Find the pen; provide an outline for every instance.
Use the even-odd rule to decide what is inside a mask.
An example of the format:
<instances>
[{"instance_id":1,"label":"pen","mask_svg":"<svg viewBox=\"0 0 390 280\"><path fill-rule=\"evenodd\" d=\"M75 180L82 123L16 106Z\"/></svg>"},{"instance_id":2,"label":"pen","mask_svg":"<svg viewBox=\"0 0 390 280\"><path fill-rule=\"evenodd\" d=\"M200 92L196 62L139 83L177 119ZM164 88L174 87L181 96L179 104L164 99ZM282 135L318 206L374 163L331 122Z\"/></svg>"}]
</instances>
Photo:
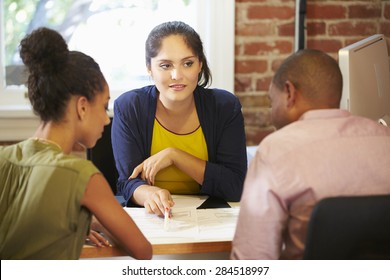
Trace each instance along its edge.
<instances>
[{"instance_id":1,"label":"pen","mask_svg":"<svg viewBox=\"0 0 390 280\"><path fill-rule=\"evenodd\" d=\"M168 230L169 228L170 214L170 210L167 208L165 208L164 217L164 230Z\"/></svg>"}]
</instances>

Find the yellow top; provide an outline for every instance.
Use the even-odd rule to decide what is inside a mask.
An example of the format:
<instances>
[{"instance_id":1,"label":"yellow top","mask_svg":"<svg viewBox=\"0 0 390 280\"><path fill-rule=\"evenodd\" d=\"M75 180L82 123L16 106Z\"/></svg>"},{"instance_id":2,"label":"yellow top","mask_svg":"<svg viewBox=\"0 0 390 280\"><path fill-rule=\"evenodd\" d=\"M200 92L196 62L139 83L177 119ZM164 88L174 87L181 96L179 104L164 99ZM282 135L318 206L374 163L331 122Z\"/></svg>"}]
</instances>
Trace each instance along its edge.
<instances>
[{"instance_id":1,"label":"yellow top","mask_svg":"<svg viewBox=\"0 0 390 280\"><path fill-rule=\"evenodd\" d=\"M177 134L168 130L159 123L157 119L155 119L154 124L151 149L151 156L166 148L170 147L174 147L193 155L194 156L203 160L208 160L208 154L207 147L203 132L200 126L194 131L188 134ZM174 166L171 166L158 172L156 176L154 185L168 190L173 194L198 194L200 190L200 185L192 178Z\"/></svg>"}]
</instances>

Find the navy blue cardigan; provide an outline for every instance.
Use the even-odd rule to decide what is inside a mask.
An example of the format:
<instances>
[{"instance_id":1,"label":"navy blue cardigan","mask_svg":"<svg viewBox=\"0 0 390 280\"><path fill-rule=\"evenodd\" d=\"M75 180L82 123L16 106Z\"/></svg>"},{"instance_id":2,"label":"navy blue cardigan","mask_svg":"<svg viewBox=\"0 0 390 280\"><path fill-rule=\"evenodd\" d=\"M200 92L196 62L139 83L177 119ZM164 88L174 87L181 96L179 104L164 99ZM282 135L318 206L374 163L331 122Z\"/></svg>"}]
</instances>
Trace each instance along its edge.
<instances>
[{"instance_id":1,"label":"navy blue cardigan","mask_svg":"<svg viewBox=\"0 0 390 280\"><path fill-rule=\"evenodd\" d=\"M246 142L243 117L239 100L236 96L227 91L218 89L208 89L198 86L193 93L197 112L207 145L209 159L206 164L203 184L201 186L200 193L218 197L228 201L240 201L247 167ZM114 103L114 115L112 123L112 143L114 156L119 176L117 184L118 195L122 195L128 203L135 189L146 182L139 178L127 180L134 168L150 156L153 128L156 110L158 93L155 86L148 86L126 92L116 99Z\"/></svg>"}]
</instances>

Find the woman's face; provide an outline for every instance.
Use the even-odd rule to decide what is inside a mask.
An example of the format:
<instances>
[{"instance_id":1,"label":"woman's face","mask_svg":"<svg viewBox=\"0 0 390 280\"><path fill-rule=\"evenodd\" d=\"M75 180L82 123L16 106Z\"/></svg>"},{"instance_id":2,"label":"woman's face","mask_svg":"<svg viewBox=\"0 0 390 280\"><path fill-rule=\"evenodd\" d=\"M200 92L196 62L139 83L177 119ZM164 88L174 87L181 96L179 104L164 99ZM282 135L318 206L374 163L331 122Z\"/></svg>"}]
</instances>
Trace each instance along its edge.
<instances>
[{"instance_id":1,"label":"woman's face","mask_svg":"<svg viewBox=\"0 0 390 280\"><path fill-rule=\"evenodd\" d=\"M161 48L157 56L151 59L151 63L149 71L153 79L160 94L160 99L167 102L172 102L185 100L193 97L193 92L197 85L199 73L201 72L202 65L198 58L188 46L180 35L170 35L162 40Z\"/></svg>"},{"instance_id":2,"label":"woman's face","mask_svg":"<svg viewBox=\"0 0 390 280\"><path fill-rule=\"evenodd\" d=\"M108 106L110 97L108 85L106 85L101 93L97 94L92 102L87 102L88 110L88 114L86 114L86 118L84 124L85 129L83 135L82 139L80 142L87 147L90 148L94 146L99 138L101 138L104 130L104 126L108 125L110 123L110 119L108 115Z\"/></svg>"}]
</instances>

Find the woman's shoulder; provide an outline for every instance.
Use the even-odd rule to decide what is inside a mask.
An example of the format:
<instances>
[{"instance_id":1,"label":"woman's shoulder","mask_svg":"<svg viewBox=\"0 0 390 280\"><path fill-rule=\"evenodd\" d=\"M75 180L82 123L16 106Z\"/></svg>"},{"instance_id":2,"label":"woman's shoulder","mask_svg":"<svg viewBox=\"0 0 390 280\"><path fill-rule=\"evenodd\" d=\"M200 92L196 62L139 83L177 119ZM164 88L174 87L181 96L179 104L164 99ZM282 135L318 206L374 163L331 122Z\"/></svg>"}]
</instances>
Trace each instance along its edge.
<instances>
[{"instance_id":1,"label":"woman's shoulder","mask_svg":"<svg viewBox=\"0 0 390 280\"><path fill-rule=\"evenodd\" d=\"M198 93L201 98L212 98L218 101L232 102L236 102L238 101L238 97L236 96L231 92L224 89L216 88L208 88L198 87L197 90Z\"/></svg>"},{"instance_id":2,"label":"woman's shoulder","mask_svg":"<svg viewBox=\"0 0 390 280\"><path fill-rule=\"evenodd\" d=\"M0 149L0 158L6 159L8 163L17 166L30 166L41 172L46 174L49 172L63 173L70 174L85 173L89 174L100 173L96 166L89 160L74 154L64 154L62 151L51 144L43 143L35 139L30 138L19 143Z\"/></svg>"},{"instance_id":3,"label":"woman's shoulder","mask_svg":"<svg viewBox=\"0 0 390 280\"><path fill-rule=\"evenodd\" d=\"M143 117L147 115L152 112L151 108L154 108L157 101L157 92L156 88L153 84L152 86L147 86L140 88L131 90L120 95L114 102L114 120L116 115L126 118L134 119L136 115Z\"/></svg>"},{"instance_id":4,"label":"woman's shoulder","mask_svg":"<svg viewBox=\"0 0 390 280\"><path fill-rule=\"evenodd\" d=\"M72 155L65 155L62 157L58 157L57 161L55 165L58 174L62 174L65 176L76 176L80 182L84 185L88 182L92 175L102 172L92 163L92 161Z\"/></svg>"},{"instance_id":5,"label":"woman's shoulder","mask_svg":"<svg viewBox=\"0 0 390 280\"><path fill-rule=\"evenodd\" d=\"M155 103L157 102L157 91L155 85L146 86L141 88L131 90L124 93L119 96L114 102L114 112L126 115L131 114L132 111L137 111L141 110L144 111L151 107Z\"/></svg>"},{"instance_id":6,"label":"woman's shoulder","mask_svg":"<svg viewBox=\"0 0 390 280\"><path fill-rule=\"evenodd\" d=\"M115 102L117 103L130 102L134 101L134 99L144 99L152 97L156 94L155 86L153 85L148 85L150 86L140 87L142 88L133 89L123 93L117 98Z\"/></svg>"},{"instance_id":7,"label":"woman's shoulder","mask_svg":"<svg viewBox=\"0 0 390 280\"><path fill-rule=\"evenodd\" d=\"M199 104L203 104L205 107L207 103L208 104L213 107L221 108L225 108L227 110L232 112L237 110L241 110L241 104L239 98L232 93L226 90L217 88L206 88L198 87L197 92L198 99L201 101Z\"/></svg>"}]
</instances>

